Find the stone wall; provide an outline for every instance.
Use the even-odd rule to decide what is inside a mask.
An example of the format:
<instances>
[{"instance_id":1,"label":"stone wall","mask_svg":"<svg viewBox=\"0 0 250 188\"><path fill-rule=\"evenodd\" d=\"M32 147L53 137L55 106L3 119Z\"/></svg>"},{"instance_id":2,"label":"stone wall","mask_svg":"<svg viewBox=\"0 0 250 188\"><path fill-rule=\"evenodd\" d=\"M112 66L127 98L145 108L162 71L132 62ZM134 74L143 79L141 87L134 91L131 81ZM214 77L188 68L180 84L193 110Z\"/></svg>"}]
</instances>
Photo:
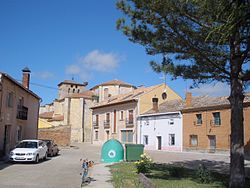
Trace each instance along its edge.
<instances>
[{"instance_id":1,"label":"stone wall","mask_svg":"<svg viewBox=\"0 0 250 188\"><path fill-rule=\"evenodd\" d=\"M57 145L62 146L69 146L70 144L70 137L71 133L70 128L69 126L59 126L57 127L47 128L39 129L38 132L38 139L50 139L54 140Z\"/></svg>"}]
</instances>

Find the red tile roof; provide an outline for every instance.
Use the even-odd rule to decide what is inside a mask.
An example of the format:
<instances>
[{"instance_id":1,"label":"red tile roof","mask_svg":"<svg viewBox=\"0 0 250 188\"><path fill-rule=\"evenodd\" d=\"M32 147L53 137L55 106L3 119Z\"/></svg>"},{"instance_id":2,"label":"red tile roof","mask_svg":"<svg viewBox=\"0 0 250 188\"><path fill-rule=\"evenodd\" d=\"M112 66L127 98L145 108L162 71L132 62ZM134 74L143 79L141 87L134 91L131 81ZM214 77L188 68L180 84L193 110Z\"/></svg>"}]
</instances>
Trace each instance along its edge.
<instances>
[{"instance_id":1,"label":"red tile roof","mask_svg":"<svg viewBox=\"0 0 250 188\"><path fill-rule=\"evenodd\" d=\"M136 88L136 87L130 84L120 80L114 79L115 80L108 81L101 84L95 86L90 89L91 90L98 88L100 86L101 86L116 85L128 87L132 87Z\"/></svg>"},{"instance_id":2,"label":"red tile roof","mask_svg":"<svg viewBox=\"0 0 250 188\"><path fill-rule=\"evenodd\" d=\"M58 86L61 86L63 84L70 84L82 86L87 86L88 84L88 82L78 83L76 81L72 80L64 80L64 81L59 83Z\"/></svg>"},{"instance_id":3,"label":"red tile roof","mask_svg":"<svg viewBox=\"0 0 250 188\"><path fill-rule=\"evenodd\" d=\"M157 85L145 88L144 87L136 89L133 91L125 94L121 94L117 95L111 97L106 100L102 101L99 103L98 103L93 107L92 107L93 109L96 108L118 104L126 102L135 101L137 101L140 96L162 85L160 84L161 85Z\"/></svg>"},{"instance_id":4,"label":"red tile roof","mask_svg":"<svg viewBox=\"0 0 250 188\"><path fill-rule=\"evenodd\" d=\"M63 121L64 120L64 116L62 115L58 115L54 117L53 118L48 120L49 121Z\"/></svg>"},{"instance_id":5,"label":"red tile roof","mask_svg":"<svg viewBox=\"0 0 250 188\"><path fill-rule=\"evenodd\" d=\"M54 112L55 111L50 111L52 112L46 112L39 114L40 119L41 118L48 119L52 119Z\"/></svg>"},{"instance_id":6,"label":"red tile roof","mask_svg":"<svg viewBox=\"0 0 250 188\"><path fill-rule=\"evenodd\" d=\"M8 79L13 83L20 87L21 88L25 91L27 92L36 98L40 100L41 98L36 94L30 90L26 88L20 83L16 80L6 73L0 72L1 75Z\"/></svg>"}]
</instances>

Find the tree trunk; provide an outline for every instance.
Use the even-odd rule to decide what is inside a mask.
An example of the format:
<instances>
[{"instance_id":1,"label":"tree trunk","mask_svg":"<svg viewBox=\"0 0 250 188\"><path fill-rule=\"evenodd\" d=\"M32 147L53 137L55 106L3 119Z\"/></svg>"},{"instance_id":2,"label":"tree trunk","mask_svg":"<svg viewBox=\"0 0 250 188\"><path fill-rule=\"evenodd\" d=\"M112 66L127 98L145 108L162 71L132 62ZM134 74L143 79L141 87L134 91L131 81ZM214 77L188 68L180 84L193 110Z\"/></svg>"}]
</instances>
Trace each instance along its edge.
<instances>
[{"instance_id":1,"label":"tree trunk","mask_svg":"<svg viewBox=\"0 0 250 188\"><path fill-rule=\"evenodd\" d=\"M244 132L243 119L244 121L243 114L243 101L244 99L242 83L240 79L239 78L239 72L241 71L238 63L237 61L231 64L234 64L231 67L232 74L231 81L231 93L229 98L231 109L231 134L230 157L230 176L229 187L232 188L244 188L245 182L244 156Z\"/></svg>"}]
</instances>

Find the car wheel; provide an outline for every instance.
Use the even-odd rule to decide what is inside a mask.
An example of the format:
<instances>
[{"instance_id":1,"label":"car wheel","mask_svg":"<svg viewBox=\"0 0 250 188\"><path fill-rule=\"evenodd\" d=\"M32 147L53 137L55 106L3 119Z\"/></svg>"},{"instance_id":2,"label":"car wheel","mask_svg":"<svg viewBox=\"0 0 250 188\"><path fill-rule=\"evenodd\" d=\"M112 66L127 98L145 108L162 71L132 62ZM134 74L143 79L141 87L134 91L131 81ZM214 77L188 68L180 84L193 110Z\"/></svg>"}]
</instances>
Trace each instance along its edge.
<instances>
[{"instance_id":1,"label":"car wheel","mask_svg":"<svg viewBox=\"0 0 250 188\"><path fill-rule=\"evenodd\" d=\"M39 163L39 155L37 155L35 159L35 163Z\"/></svg>"}]
</instances>

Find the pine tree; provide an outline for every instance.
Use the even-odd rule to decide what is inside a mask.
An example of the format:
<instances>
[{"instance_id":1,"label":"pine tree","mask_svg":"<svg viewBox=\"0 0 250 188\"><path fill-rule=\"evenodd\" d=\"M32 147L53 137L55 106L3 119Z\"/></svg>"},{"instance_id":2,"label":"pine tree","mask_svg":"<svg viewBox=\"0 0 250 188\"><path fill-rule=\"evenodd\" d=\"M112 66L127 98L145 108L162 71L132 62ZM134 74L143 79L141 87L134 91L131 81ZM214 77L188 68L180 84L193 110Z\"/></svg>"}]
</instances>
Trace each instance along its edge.
<instances>
[{"instance_id":1,"label":"pine tree","mask_svg":"<svg viewBox=\"0 0 250 188\"><path fill-rule=\"evenodd\" d=\"M244 187L245 182L244 161L244 141L243 110L244 90L249 85L250 75L249 63L250 61L250 0L149 0L119 0L116 7L124 13L124 17L117 20L117 28L123 32L132 42L145 46L146 53L151 55L162 54L172 59L172 63L164 70L154 62L150 64L154 70L171 74L173 78L182 77L185 79L192 79L196 87L199 83L221 82L228 83L231 89L229 100L231 108L231 127L230 168L230 187Z\"/></svg>"}]
</instances>

